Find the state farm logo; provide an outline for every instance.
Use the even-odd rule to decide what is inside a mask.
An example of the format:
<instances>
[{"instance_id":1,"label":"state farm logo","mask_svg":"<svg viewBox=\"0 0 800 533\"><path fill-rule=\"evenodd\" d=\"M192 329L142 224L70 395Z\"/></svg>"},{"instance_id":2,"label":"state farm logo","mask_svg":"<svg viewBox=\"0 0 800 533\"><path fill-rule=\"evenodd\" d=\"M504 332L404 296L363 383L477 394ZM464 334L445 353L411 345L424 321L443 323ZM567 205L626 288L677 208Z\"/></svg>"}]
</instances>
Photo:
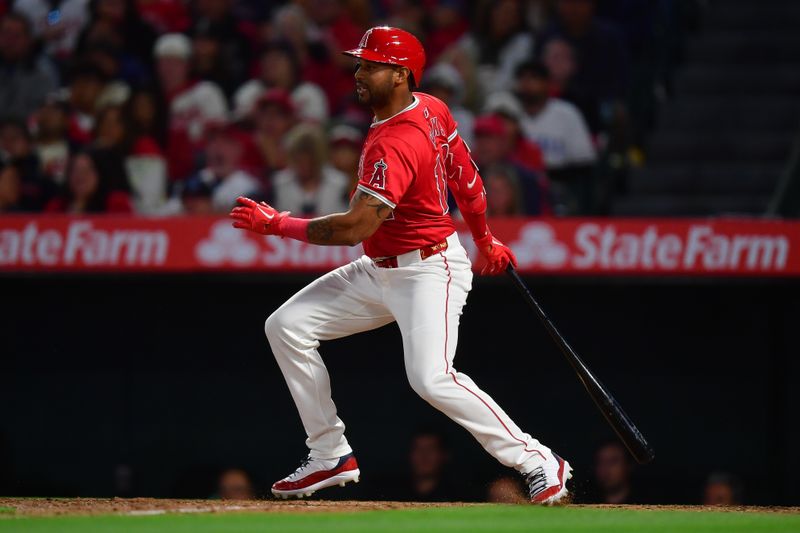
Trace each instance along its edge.
<instances>
[{"instance_id":1,"label":"state farm logo","mask_svg":"<svg viewBox=\"0 0 800 533\"><path fill-rule=\"evenodd\" d=\"M520 266L524 268L539 266L548 269L563 267L567 262L569 257L569 248L558 240L552 227L545 223L530 223L521 228L519 240L511 244Z\"/></svg>"},{"instance_id":2,"label":"state farm logo","mask_svg":"<svg viewBox=\"0 0 800 533\"><path fill-rule=\"evenodd\" d=\"M156 266L165 264L169 250L169 234L164 230L154 230L116 228L110 229L98 228L90 220L72 220L63 227L43 229L33 220L20 229L3 229L0 233L0 266L67 267L79 266L86 267L131 267Z\"/></svg>"},{"instance_id":3,"label":"state farm logo","mask_svg":"<svg viewBox=\"0 0 800 533\"><path fill-rule=\"evenodd\" d=\"M209 237L199 242L196 247L195 253L198 261L207 266L218 266L228 262L238 266L249 266L258 261L259 247L256 243L249 239L243 231L235 228L227 221L220 221L212 226Z\"/></svg>"}]
</instances>

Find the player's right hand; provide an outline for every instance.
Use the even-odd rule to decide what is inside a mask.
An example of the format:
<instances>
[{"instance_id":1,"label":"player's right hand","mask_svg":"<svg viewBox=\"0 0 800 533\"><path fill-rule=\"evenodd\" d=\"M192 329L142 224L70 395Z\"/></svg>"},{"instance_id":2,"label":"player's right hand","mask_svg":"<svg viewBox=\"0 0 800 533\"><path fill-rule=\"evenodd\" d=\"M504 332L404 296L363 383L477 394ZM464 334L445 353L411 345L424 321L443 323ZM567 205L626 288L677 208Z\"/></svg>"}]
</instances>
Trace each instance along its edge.
<instances>
[{"instance_id":1,"label":"player's right hand","mask_svg":"<svg viewBox=\"0 0 800 533\"><path fill-rule=\"evenodd\" d=\"M234 219L233 226L236 228L245 229L262 234L269 235L280 234L280 224L283 219L288 216L289 212L279 212L275 209L264 202L258 203L251 199L244 197L237 197L237 206L233 208L229 216Z\"/></svg>"}]
</instances>

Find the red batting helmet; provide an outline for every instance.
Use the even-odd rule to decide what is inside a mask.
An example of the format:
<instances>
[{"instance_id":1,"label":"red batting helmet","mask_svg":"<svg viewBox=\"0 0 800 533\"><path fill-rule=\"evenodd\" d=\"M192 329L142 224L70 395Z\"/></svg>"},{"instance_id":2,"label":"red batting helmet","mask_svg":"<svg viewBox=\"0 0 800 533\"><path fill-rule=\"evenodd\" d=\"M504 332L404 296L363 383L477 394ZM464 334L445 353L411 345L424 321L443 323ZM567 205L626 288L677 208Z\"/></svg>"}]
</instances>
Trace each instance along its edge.
<instances>
[{"instance_id":1,"label":"red batting helmet","mask_svg":"<svg viewBox=\"0 0 800 533\"><path fill-rule=\"evenodd\" d=\"M346 55L380 63L402 66L408 68L413 75L414 83L418 85L421 80L425 64L425 53L422 45L419 40L410 33L401 29L387 26L378 26L367 30L357 48L342 52Z\"/></svg>"}]
</instances>

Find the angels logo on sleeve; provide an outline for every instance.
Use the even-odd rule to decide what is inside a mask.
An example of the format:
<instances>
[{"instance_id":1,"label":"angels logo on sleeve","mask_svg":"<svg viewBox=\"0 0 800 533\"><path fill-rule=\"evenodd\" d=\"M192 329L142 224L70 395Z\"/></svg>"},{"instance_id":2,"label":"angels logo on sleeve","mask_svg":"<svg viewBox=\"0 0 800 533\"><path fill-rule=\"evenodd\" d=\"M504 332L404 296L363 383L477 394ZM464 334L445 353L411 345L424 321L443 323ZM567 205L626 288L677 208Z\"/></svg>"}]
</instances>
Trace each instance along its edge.
<instances>
[{"instance_id":1,"label":"angels logo on sleeve","mask_svg":"<svg viewBox=\"0 0 800 533\"><path fill-rule=\"evenodd\" d=\"M385 173L388 167L382 158L374 164L374 170L372 175L368 184L372 188L377 188L375 189L385 190L386 184L386 177Z\"/></svg>"}]
</instances>

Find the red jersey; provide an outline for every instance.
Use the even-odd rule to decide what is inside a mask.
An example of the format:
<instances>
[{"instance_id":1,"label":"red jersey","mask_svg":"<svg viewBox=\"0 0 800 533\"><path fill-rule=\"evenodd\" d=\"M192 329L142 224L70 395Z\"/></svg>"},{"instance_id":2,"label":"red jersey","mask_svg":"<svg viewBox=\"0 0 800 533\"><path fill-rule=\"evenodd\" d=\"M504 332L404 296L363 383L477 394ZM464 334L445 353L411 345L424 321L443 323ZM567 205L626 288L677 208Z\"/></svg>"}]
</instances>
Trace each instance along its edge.
<instances>
[{"instance_id":1,"label":"red jersey","mask_svg":"<svg viewBox=\"0 0 800 533\"><path fill-rule=\"evenodd\" d=\"M395 256L441 242L456 230L448 210L448 181L446 168L450 142L457 136L456 124L445 104L436 98L416 91L411 105L388 119L373 122L365 141L360 160L358 190L376 197L394 209L393 213L385 220L374 234L363 242L365 253L371 257Z\"/></svg>"}]
</instances>

